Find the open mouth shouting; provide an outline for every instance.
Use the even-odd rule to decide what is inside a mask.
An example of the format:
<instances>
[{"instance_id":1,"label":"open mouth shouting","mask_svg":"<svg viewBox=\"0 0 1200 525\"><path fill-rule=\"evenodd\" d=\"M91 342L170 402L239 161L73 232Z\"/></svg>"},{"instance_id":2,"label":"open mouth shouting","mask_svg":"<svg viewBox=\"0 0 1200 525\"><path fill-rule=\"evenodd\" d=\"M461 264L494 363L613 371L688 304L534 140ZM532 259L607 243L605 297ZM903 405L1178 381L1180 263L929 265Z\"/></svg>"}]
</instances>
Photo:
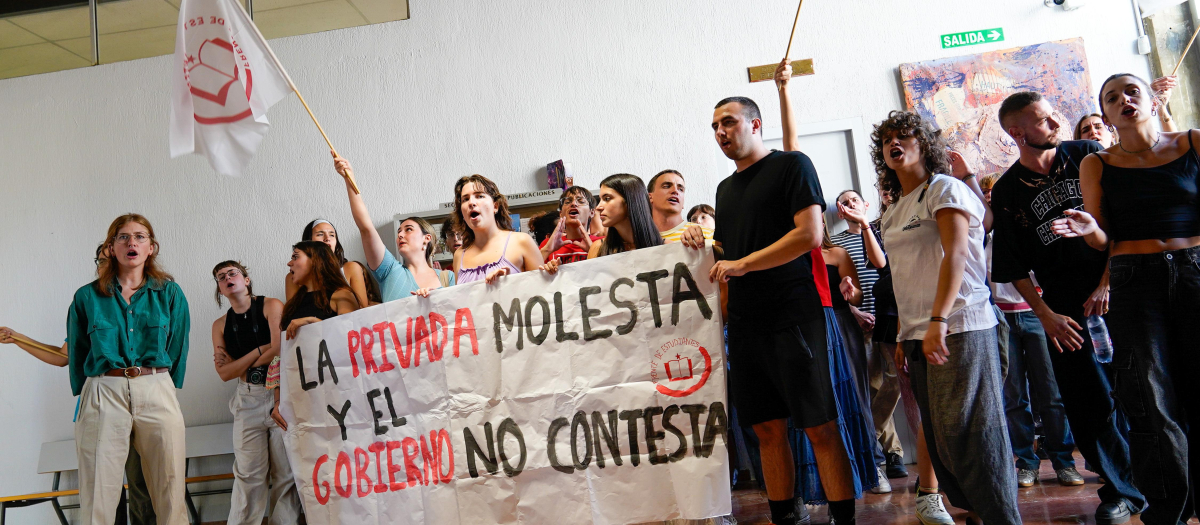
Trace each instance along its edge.
<instances>
[{"instance_id":1,"label":"open mouth shouting","mask_svg":"<svg viewBox=\"0 0 1200 525\"><path fill-rule=\"evenodd\" d=\"M1132 117L1136 114L1137 110L1136 106L1130 104L1126 104L1121 111L1121 115L1127 117Z\"/></svg>"},{"instance_id":2,"label":"open mouth shouting","mask_svg":"<svg viewBox=\"0 0 1200 525\"><path fill-rule=\"evenodd\" d=\"M897 160L903 157L904 153L903 149L898 146L893 146L889 151L889 157L894 160Z\"/></svg>"},{"instance_id":3,"label":"open mouth shouting","mask_svg":"<svg viewBox=\"0 0 1200 525\"><path fill-rule=\"evenodd\" d=\"M673 206L680 206L681 202L677 195L672 195L667 198L666 201Z\"/></svg>"},{"instance_id":4,"label":"open mouth shouting","mask_svg":"<svg viewBox=\"0 0 1200 525\"><path fill-rule=\"evenodd\" d=\"M125 255L126 259L131 261L137 259L141 254L135 249L130 248Z\"/></svg>"},{"instance_id":5,"label":"open mouth shouting","mask_svg":"<svg viewBox=\"0 0 1200 525\"><path fill-rule=\"evenodd\" d=\"M468 219L473 223L478 223L482 217L482 213L480 211L472 209L468 215Z\"/></svg>"}]
</instances>

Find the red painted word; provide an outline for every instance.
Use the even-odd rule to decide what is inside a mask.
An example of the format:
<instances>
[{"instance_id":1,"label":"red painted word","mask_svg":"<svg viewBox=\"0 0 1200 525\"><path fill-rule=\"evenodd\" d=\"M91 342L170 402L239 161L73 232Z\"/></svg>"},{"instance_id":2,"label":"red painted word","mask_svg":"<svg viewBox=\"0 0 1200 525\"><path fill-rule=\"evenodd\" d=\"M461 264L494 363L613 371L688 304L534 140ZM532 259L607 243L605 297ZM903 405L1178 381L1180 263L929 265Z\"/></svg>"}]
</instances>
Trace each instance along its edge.
<instances>
[{"instance_id":1,"label":"red painted word","mask_svg":"<svg viewBox=\"0 0 1200 525\"><path fill-rule=\"evenodd\" d=\"M366 449L354 448L352 461L350 455L340 451L333 465L333 485L332 490L328 481L322 481L322 468L331 461L328 455L323 455L317 459L313 471L313 486L318 503L325 506L334 494L347 499L355 496L362 498L377 493L402 490L413 487L450 482L454 476L454 454L448 430L430 430L427 441L425 434L416 439L407 436L400 441L374 442ZM371 453L375 458L375 479L370 477ZM396 462L393 453L400 449L403 463ZM404 473L399 481L395 478L398 473Z\"/></svg>"},{"instance_id":2,"label":"red painted word","mask_svg":"<svg viewBox=\"0 0 1200 525\"><path fill-rule=\"evenodd\" d=\"M348 349L353 376L357 378L361 374L356 354L361 356L365 374L393 371L396 366L388 360L387 335L389 335L400 369L420 366L422 352L424 348L429 363L441 361L447 342L453 341L453 356L460 357L461 337L469 337L472 355L478 355L478 340L471 312L469 308L461 308L455 311L452 338L450 334L450 328L445 317L433 311L426 316L410 317L407 321L405 345L401 344L395 324L387 321L347 332ZM376 361L375 352L376 342L379 350L379 361Z\"/></svg>"}]
</instances>

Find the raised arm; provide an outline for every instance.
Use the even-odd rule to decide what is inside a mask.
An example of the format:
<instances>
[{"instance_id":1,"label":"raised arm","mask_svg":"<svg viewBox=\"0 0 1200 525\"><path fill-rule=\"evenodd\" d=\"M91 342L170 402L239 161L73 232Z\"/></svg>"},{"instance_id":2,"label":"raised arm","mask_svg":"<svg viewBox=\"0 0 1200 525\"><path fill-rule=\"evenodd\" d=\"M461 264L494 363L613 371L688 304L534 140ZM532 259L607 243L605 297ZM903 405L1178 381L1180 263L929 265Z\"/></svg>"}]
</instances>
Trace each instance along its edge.
<instances>
[{"instance_id":1,"label":"raised arm","mask_svg":"<svg viewBox=\"0 0 1200 525\"><path fill-rule=\"evenodd\" d=\"M793 71L788 58L784 58L777 68L774 77L780 100L781 117L783 133L783 145L785 151L800 151L799 142L797 135L797 127L794 116L788 86Z\"/></svg>"},{"instance_id":2,"label":"raised arm","mask_svg":"<svg viewBox=\"0 0 1200 525\"><path fill-rule=\"evenodd\" d=\"M985 211L983 219L984 232L990 232L992 229L994 217L990 206L985 198L977 178L963 156L959 153L955 151L950 151L949 154L952 166L952 173L951 175L963 182L979 200L984 205Z\"/></svg>"},{"instance_id":3,"label":"raised arm","mask_svg":"<svg viewBox=\"0 0 1200 525\"><path fill-rule=\"evenodd\" d=\"M1173 132L1178 131L1175 122L1165 107L1169 100L1172 90L1178 86L1177 76L1165 76L1154 80L1151 84L1151 89L1155 92L1161 106L1158 112L1158 115L1163 132Z\"/></svg>"},{"instance_id":4,"label":"raised arm","mask_svg":"<svg viewBox=\"0 0 1200 525\"><path fill-rule=\"evenodd\" d=\"M869 223L863 214L854 211L837 202L836 204L839 214L844 220L857 224L860 227L864 253L868 261L877 269L881 269L887 266L886 254L879 243Z\"/></svg>"},{"instance_id":5,"label":"raised arm","mask_svg":"<svg viewBox=\"0 0 1200 525\"><path fill-rule=\"evenodd\" d=\"M335 170L344 177L348 199L354 221L359 231L367 263L371 270L378 269L384 258L386 247L372 221L368 210L361 196L354 191L350 181L353 176L353 169L348 160L335 155L334 160Z\"/></svg>"}]
</instances>

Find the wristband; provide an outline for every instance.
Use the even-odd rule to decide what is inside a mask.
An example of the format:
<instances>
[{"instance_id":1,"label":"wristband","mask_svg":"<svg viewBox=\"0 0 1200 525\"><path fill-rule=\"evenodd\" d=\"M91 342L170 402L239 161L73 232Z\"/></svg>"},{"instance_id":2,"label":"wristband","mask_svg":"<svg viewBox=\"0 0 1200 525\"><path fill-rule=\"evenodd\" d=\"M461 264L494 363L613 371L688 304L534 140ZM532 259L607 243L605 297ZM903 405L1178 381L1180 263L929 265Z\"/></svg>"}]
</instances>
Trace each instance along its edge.
<instances>
[{"instance_id":1,"label":"wristband","mask_svg":"<svg viewBox=\"0 0 1200 525\"><path fill-rule=\"evenodd\" d=\"M973 173L968 173L968 174L964 176L961 180L964 182L969 179L974 178L977 176Z\"/></svg>"},{"instance_id":2,"label":"wristband","mask_svg":"<svg viewBox=\"0 0 1200 525\"><path fill-rule=\"evenodd\" d=\"M257 349L260 356L261 358L263 354L262 347L258 347Z\"/></svg>"},{"instance_id":3,"label":"wristband","mask_svg":"<svg viewBox=\"0 0 1200 525\"><path fill-rule=\"evenodd\" d=\"M932 316L929 321L932 323L936 322L945 323L946 323L946 319L944 317L938 316Z\"/></svg>"}]
</instances>

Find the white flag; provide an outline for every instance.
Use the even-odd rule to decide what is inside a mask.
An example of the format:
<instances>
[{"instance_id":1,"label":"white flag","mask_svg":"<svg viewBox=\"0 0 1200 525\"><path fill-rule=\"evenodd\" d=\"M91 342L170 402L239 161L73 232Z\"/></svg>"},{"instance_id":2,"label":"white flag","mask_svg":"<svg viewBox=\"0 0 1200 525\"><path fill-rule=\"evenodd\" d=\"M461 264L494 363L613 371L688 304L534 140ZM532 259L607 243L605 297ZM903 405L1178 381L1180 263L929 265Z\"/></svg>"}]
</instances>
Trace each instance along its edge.
<instances>
[{"instance_id":1,"label":"white flag","mask_svg":"<svg viewBox=\"0 0 1200 525\"><path fill-rule=\"evenodd\" d=\"M1148 17L1166 8L1174 6L1182 3L1186 0L1139 0L1139 5L1143 17Z\"/></svg>"},{"instance_id":2,"label":"white flag","mask_svg":"<svg viewBox=\"0 0 1200 525\"><path fill-rule=\"evenodd\" d=\"M266 42L237 0L183 0L180 6L180 16L176 42L170 136L172 158L191 153L205 154L215 170L226 175L237 176L249 162L269 127L266 115L268 108L292 92L290 79L278 64Z\"/></svg>"}]
</instances>

